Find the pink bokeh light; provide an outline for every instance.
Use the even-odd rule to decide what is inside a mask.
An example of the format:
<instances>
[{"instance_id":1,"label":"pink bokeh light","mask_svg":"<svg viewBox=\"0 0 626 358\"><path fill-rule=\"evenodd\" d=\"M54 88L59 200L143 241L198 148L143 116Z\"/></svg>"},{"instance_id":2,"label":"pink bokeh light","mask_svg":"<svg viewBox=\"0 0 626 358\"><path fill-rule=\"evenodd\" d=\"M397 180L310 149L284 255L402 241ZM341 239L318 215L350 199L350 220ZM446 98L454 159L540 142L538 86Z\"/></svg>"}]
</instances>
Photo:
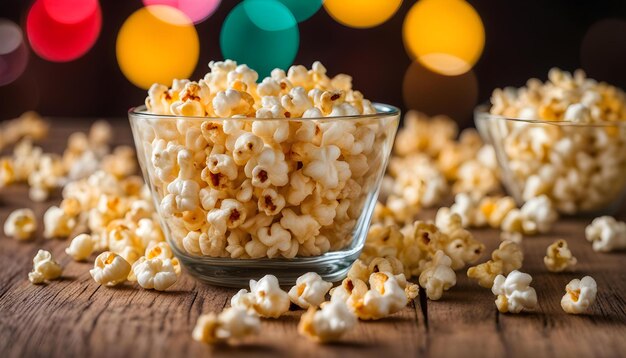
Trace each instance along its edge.
<instances>
[{"instance_id":1,"label":"pink bokeh light","mask_svg":"<svg viewBox=\"0 0 626 358\"><path fill-rule=\"evenodd\" d=\"M215 12L222 0L143 0L144 6L157 5L167 5L178 9L187 15L193 22L195 24L199 23L205 20Z\"/></svg>"}]
</instances>

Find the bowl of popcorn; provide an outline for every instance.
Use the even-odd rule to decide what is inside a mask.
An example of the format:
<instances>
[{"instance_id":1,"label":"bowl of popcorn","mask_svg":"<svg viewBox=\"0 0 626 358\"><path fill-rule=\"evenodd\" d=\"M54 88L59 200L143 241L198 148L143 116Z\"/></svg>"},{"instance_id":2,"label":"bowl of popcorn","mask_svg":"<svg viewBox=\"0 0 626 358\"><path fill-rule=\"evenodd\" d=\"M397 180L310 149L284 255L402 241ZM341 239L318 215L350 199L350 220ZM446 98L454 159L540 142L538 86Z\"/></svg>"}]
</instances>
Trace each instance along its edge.
<instances>
[{"instance_id":1,"label":"bowl of popcorn","mask_svg":"<svg viewBox=\"0 0 626 358\"><path fill-rule=\"evenodd\" d=\"M341 280L362 249L399 121L399 109L388 105L373 104L352 88L351 77L343 73L329 78L323 65L316 61L310 70L302 66L293 66L286 72L277 68L259 83L258 74L247 66L227 60L209 63L210 72L200 81L174 80L171 88L157 83L150 88L145 106L130 109L129 116L141 168L152 193L166 238L182 264L191 274L209 283L231 286L246 286L250 279L269 274L277 275L283 284L292 284L303 273L315 271L328 281Z\"/></svg>"},{"instance_id":2,"label":"bowl of popcorn","mask_svg":"<svg viewBox=\"0 0 626 358\"><path fill-rule=\"evenodd\" d=\"M572 74L556 69L551 69L546 82L530 78L525 87L497 89L492 94L490 107L482 106L475 111L476 125L484 139L493 145L502 173L502 181L508 191L520 204L545 194L552 201L556 209L563 214L597 214L614 212L621 204L626 190L626 94L619 88L587 78L580 69Z\"/></svg>"}]
</instances>

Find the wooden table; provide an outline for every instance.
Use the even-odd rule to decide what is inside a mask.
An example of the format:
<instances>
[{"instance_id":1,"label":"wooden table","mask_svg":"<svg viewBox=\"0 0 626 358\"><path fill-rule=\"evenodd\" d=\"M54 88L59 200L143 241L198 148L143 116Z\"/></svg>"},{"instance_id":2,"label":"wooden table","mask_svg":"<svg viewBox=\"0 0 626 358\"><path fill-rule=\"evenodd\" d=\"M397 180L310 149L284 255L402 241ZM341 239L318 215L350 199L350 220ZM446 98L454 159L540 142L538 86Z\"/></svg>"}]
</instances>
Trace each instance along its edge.
<instances>
[{"instance_id":1,"label":"wooden table","mask_svg":"<svg viewBox=\"0 0 626 358\"><path fill-rule=\"evenodd\" d=\"M624 267L625 253L597 254L584 239L584 227L591 219L563 219L555 226L552 234L524 239L523 247L526 254L522 271L531 273L540 305L535 312L514 315L497 313L492 293L469 280L463 272L459 272L457 285L444 295L440 301L426 301L423 293L408 307L389 318L371 322L362 322L339 343L324 346L318 345L298 336L296 328L301 311L292 312L277 320L263 320L261 334L233 347L209 347L191 340L191 331L199 314L219 310L227 306L235 290L201 284L186 274L165 293L145 290L130 282L111 289L94 283L88 272L92 264L75 262L63 252L69 241L43 239L40 235L31 242L17 242L0 234L0 357L56 356L61 357L105 356L110 357L178 357L206 355L225 356L275 356L279 355L325 357L357 356L362 357L398 356L557 357L626 357L626 271ZM560 307L560 300L569 281L589 274L596 279L599 289L596 304L588 315L575 316L564 313ZM31 285L27 279L35 253L41 248L49 250L65 268L62 279L46 285ZM579 262L574 272L556 274L545 271L543 260L547 246L557 238L566 238ZM18 185L0 189L0 224L14 208L32 207L40 218L47 207L59 202L58 196L43 204L28 201L26 185ZM42 144L46 150L61 151L69 132L88 128L88 121L75 123L54 119L51 135ZM474 230L475 236L485 242L490 252L499 244L496 230ZM130 144L130 131L125 121L116 123L116 142ZM434 219L434 211L425 211L422 218Z\"/></svg>"}]
</instances>

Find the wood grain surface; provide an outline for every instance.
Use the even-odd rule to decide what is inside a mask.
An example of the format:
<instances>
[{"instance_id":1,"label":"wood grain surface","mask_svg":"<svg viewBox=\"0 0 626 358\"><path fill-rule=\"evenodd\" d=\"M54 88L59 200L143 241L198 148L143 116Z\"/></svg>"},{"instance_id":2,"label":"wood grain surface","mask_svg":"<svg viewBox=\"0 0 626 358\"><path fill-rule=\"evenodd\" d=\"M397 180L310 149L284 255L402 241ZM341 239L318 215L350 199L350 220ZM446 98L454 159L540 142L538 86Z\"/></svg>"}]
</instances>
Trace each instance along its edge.
<instances>
[{"instance_id":1,"label":"wood grain surface","mask_svg":"<svg viewBox=\"0 0 626 358\"><path fill-rule=\"evenodd\" d=\"M535 312L514 315L497 313L492 293L467 278L464 272L458 272L458 283L438 301L426 301L423 294L401 312L380 321L362 322L339 343L319 346L297 335L296 326L302 311L294 311L277 320L263 320L261 333L234 346L209 347L191 340L191 331L199 314L224 309L236 290L201 284L186 274L165 293L145 290L132 283L110 288L98 286L87 273L93 264L75 262L63 252L69 241L46 240L41 237L42 216L47 207L59 203L58 195L44 204L29 201L25 184L0 189L0 224L14 208L31 207L39 218L40 230L36 240L19 242L0 234L0 357L52 356L57 357L142 357L233 356L362 357L449 357L626 357L626 286L625 253L602 254L594 252L584 238L584 228L592 218L569 218L560 220L551 234L527 238L523 242L525 259L522 271L531 273L540 304ZM589 314L576 316L566 314L560 307L560 299L569 280L591 274L598 283L598 299ZM50 250L64 268L63 278L46 285L32 285L27 279L35 253L41 248ZM566 238L579 263L573 272L548 273L543 264L546 247L558 238ZM88 128L89 121L71 122L58 119L53 121L51 136L40 144L48 151L61 151L70 132ZM476 237L486 243L488 250L483 259L500 243L496 230L473 230ZM116 144L131 144L130 129L124 121L116 123ZM434 211L423 211L422 219L434 219Z\"/></svg>"}]
</instances>

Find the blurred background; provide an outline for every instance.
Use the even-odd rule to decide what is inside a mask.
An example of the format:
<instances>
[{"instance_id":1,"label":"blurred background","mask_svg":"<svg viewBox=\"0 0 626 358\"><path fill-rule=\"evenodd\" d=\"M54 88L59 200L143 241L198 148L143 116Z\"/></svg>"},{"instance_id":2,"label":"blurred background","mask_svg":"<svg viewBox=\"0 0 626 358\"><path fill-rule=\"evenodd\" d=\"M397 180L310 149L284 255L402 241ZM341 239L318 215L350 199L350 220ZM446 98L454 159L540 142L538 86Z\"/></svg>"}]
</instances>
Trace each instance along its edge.
<instances>
[{"instance_id":1,"label":"blurred background","mask_svg":"<svg viewBox=\"0 0 626 358\"><path fill-rule=\"evenodd\" d=\"M169 82L174 78L200 79L208 70L208 61L230 58L247 63L264 74L276 66L285 68L294 63L309 66L316 60L322 61L331 76L344 71L354 77L353 85L371 100L395 105L403 109L418 109L432 115L442 113L450 115L463 127L471 125L473 107L487 101L494 87L522 86L529 77L546 78L548 70L555 66L568 70L583 68L589 76L626 89L626 0L595 1L555 0L529 1L473 0L325 0L233 0L1 0L0 6L0 119L12 118L31 108L46 116L69 117L103 117L125 119L128 108L143 103L148 85L154 81Z\"/></svg>"}]
</instances>

